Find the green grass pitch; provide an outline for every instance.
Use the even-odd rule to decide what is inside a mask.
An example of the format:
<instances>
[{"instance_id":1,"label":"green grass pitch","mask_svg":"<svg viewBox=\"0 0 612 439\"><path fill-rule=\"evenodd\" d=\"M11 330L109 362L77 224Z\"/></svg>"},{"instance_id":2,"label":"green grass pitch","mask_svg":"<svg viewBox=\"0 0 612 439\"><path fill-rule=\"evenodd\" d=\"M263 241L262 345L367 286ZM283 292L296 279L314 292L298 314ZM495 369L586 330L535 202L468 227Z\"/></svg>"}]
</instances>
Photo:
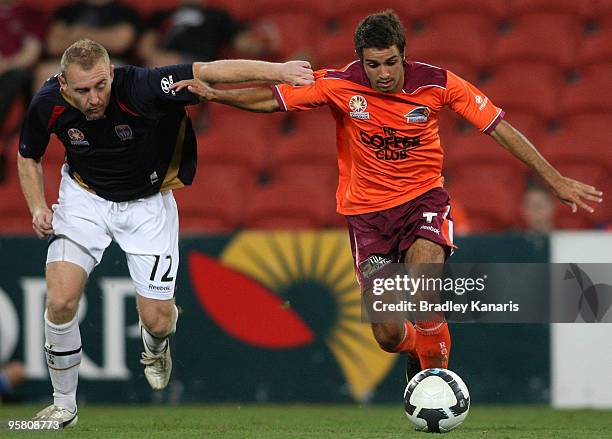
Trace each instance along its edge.
<instances>
[{"instance_id":1,"label":"green grass pitch","mask_svg":"<svg viewBox=\"0 0 612 439\"><path fill-rule=\"evenodd\" d=\"M41 407L17 405L0 406L0 438L46 437L77 438L230 438L242 439L259 438L271 439L334 438L422 438L431 436L414 431L403 413L401 405L386 406L320 405L228 405L138 406L121 405L113 406L86 405L80 408L78 426L63 432L17 432L7 430L7 420L27 420ZM531 439L548 438L555 439L612 438L612 411L557 411L546 407L532 406L473 406L465 422L459 429L444 436L451 439L478 438L511 439L520 438Z\"/></svg>"}]
</instances>

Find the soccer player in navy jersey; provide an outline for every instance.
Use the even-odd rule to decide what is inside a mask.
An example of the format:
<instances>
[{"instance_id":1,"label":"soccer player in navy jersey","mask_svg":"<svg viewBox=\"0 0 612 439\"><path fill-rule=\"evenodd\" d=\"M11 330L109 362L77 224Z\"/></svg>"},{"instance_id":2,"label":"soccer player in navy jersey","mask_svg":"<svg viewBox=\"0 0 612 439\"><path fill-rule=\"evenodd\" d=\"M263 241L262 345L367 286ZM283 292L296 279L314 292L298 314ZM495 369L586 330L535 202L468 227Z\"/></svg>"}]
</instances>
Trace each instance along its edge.
<instances>
[{"instance_id":1,"label":"soccer player in navy jersey","mask_svg":"<svg viewBox=\"0 0 612 439\"><path fill-rule=\"evenodd\" d=\"M175 91L170 88L177 81L196 78L210 82L275 81L298 85L312 83L312 72L307 62L295 61L280 64L245 60L229 60L168 66L159 68L112 67L105 47L91 40L80 40L66 49L61 60L61 73L49 79L32 100L22 127L18 159L19 175L23 192L33 217L33 227L38 237L49 239L46 268L47 300L45 315L45 352L54 392L54 403L36 415L36 420L57 421L64 427L74 426L78 420L76 398L79 365L81 361L81 339L76 313L88 276L101 260L105 249L114 239L126 254L129 270L136 292L144 350L141 361L149 384L155 389L164 389L169 381L172 366L169 338L175 331L178 314L174 298L175 279L178 267L178 213L172 190L191 184L196 170L196 138L184 106L198 103L199 99L187 91ZM41 162L51 134L55 134L65 146L66 152L58 203L49 209L44 196Z\"/></svg>"}]
</instances>

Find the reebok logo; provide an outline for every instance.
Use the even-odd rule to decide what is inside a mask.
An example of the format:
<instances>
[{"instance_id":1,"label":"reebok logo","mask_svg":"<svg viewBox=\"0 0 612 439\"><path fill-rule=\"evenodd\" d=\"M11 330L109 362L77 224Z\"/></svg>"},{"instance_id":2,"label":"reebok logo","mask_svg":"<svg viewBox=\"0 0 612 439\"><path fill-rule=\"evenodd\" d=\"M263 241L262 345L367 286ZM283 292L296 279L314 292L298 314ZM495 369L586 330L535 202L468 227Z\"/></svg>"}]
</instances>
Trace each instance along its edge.
<instances>
[{"instance_id":1,"label":"reebok logo","mask_svg":"<svg viewBox=\"0 0 612 439\"><path fill-rule=\"evenodd\" d=\"M422 225L420 228L420 230L427 230L432 232L438 235L440 234L440 230L432 226L428 225Z\"/></svg>"}]
</instances>

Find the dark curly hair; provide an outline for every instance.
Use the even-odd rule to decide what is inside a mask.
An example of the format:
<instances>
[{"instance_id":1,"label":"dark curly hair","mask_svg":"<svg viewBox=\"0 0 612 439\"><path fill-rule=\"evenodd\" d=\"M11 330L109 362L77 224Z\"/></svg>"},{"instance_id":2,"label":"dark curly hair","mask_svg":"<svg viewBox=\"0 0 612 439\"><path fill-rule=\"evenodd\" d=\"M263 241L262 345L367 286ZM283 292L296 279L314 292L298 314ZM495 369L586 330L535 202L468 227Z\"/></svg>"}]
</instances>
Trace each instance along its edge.
<instances>
[{"instance_id":1,"label":"dark curly hair","mask_svg":"<svg viewBox=\"0 0 612 439\"><path fill-rule=\"evenodd\" d=\"M355 49L359 59L363 61L363 50L366 48L384 49L396 45L403 56L406 41L404 28L395 12L390 9L384 11L369 15L362 20L356 28L354 37Z\"/></svg>"}]
</instances>

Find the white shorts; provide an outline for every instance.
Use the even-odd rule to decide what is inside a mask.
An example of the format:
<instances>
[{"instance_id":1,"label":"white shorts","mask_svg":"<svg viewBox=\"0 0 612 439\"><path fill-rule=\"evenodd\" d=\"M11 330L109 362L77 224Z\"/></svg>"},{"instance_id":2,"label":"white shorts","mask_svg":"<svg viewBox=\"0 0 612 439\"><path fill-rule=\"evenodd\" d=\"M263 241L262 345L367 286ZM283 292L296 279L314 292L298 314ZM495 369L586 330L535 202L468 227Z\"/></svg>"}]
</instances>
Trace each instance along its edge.
<instances>
[{"instance_id":1,"label":"white shorts","mask_svg":"<svg viewBox=\"0 0 612 439\"><path fill-rule=\"evenodd\" d=\"M178 239L179 226L177 205L171 191L161 193L127 202L114 202L106 200L85 190L67 174L67 165L63 165L58 204L53 204L53 219L52 224L57 238L48 246L47 263L59 261L69 261L81 266L88 274L99 264L106 249L113 239L126 254L129 271L137 293L145 297L162 300L170 299L174 296L175 282L179 262ZM72 242L67 244L63 237Z\"/></svg>"}]
</instances>

